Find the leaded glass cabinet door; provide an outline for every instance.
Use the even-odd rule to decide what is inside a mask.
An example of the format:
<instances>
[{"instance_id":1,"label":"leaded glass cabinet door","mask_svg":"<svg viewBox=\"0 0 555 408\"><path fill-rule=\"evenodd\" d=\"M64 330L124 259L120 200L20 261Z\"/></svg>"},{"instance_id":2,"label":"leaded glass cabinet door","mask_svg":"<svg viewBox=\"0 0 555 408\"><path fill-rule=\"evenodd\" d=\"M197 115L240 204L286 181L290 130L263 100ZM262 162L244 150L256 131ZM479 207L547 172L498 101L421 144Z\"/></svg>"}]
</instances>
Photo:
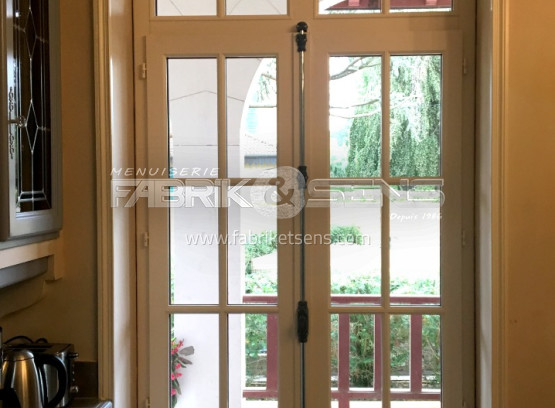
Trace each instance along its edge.
<instances>
[{"instance_id":1,"label":"leaded glass cabinet door","mask_svg":"<svg viewBox=\"0 0 555 408\"><path fill-rule=\"evenodd\" d=\"M139 284L145 291L148 339L140 339L146 358L148 390L142 394L154 406L168 407L429 408L460 406L472 400L471 378L463 377L464 363L473 357L463 354L463 341L472 325L471 313L463 313L462 288L469 283L463 276L461 245L462 46L459 30L438 30L445 24L453 28L453 2L350 2L316 1L214 2L159 2L138 9L149 22L146 39L144 78L137 81L138 95L145 94L145 168L151 171L137 190L144 199L148 237L146 280ZM305 86L306 161L309 176L306 206L306 296L310 312L310 332L302 371L294 310L300 297L298 214L285 214L270 203L295 199L296 186L289 183L299 162L299 68L294 35L298 20L309 23ZM428 23L436 29L406 29L415 21ZM307 404L301 405L301 390Z\"/></svg>"},{"instance_id":2,"label":"leaded glass cabinet door","mask_svg":"<svg viewBox=\"0 0 555 408\"><path fill-rule=\"evenodd\" d=\"M2 168L1 183L3 192L1 205L2 213L0 239L4 240L56 231L61 226L60 163L61 157L60 152L59 83L59 42L58 23L59 5L57 1L12 0L4 3L2 9L3 52L2 57L2 127L2 162L7 164Z\"/></svg>"}]
</instances>

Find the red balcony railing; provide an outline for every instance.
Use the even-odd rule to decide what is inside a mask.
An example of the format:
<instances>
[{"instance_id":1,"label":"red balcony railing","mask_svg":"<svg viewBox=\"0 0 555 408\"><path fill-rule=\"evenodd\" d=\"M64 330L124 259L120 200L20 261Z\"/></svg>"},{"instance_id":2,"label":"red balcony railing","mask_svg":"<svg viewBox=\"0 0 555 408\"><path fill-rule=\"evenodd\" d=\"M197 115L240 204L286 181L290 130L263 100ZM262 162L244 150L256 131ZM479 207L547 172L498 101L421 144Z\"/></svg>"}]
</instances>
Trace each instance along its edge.
<instances>
[{"instance_id":1,"label":"red balcony railing","mask_svg":"<svg viewBox=\"0 0 555 408\"><path fill-rule=\"evenodd\" d=\"M331 388L332 400L338 400L338 408L349 408L351 400L380 400L382 396L382 322L380 316L376 314L374 328L374 381L373 388L350 388L350 315L346 313L339 313L338 322L338 359L337 388ZM412 314L410 318L410 367L409 380L410 388L406 390L391 390L392 400L421 401L440 401L441 395L438 390L424 390L423 385L423 367L422 328L423 322L422 315ZM266 388L248 389L243 390L243 397L251 399L276 399L278 394L278 324L277 315L269 314L267 320L267 369ZM332 295L332 303L337 304L379 304L381 298L376 295ZM440 298L436 296L391 296L392 304L413 305L428 305L439 304ZM245 295L243 299L244 303L253 304L275 304L278 296L272 295Z\"/></svg>"},{"instance_id":2,"label":"red balcony railing","mask_svg":"<svg viewBox=\"0 0 555 408\"><path fill-rule=\"evenodd\" d=\"M390 9L423 9L446 8L450 8L452 5L452 0L390 0ZM381 2L378 0L344 0L342 1L338 1L335 5L328 7L328 10L381 10Z\"/></svg>"}]
</instances>

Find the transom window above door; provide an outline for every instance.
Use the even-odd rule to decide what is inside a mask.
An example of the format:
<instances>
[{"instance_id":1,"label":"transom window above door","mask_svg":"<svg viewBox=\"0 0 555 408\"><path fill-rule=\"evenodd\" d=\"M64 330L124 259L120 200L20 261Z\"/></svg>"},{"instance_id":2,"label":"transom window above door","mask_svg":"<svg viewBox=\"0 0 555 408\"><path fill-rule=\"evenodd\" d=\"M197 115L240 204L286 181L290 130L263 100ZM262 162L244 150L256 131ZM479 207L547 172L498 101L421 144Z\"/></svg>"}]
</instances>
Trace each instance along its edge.
<instances>
[{"instance_id":1,"label":"transom window above door","mask_svg":"<svg viewBox=\"0 0 555 408\"><path fill-rule=\"evenodd\" d=\"M289 13L288 0L155 0L155 16L251 16L261 16L265 15L274 16L286 15ZM388 2L381 0L315 0L315 8L320 15L344 14L354 14L414 12L449 12L453 10L453 0L392 0Z\"/></svg>"}]
</instances>

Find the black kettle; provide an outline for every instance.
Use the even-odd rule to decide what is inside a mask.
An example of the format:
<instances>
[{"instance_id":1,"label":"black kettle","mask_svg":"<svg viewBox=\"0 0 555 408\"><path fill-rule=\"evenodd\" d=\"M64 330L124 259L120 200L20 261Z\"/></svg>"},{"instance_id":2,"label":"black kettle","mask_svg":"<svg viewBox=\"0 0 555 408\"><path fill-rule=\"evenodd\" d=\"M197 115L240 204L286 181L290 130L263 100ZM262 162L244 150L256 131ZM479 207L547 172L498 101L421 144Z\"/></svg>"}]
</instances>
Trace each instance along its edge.
<instances>
[{"instance_id":1,"label":"black kettle","mask_svg":"<svg viewBox=\"0 0 555 408\"><path fill-rule=\"evenodd\" d=\"M29 350L20 350L18 351L10 351L5 354L2 368L3 408L55 408L62 400L65 394L67 383L67 375L62 361L56 355L38 354L35 357ZM53 397L47 395L46 379L44 373L44 365L53 366L57 372L59 388ZM16 406L13 398L14 393L17 396L18 402Z\"/></svg>"}]
</instances>

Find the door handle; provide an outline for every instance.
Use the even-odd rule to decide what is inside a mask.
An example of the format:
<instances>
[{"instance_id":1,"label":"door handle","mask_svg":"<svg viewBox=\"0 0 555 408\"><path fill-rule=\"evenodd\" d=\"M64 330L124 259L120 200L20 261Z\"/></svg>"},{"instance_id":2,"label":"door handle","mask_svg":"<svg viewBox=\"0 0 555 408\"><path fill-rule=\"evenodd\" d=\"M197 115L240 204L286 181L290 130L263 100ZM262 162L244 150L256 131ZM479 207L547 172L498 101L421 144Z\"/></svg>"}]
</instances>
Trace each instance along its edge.
<instances>
[{"instance_id":1,"label":"door handle","mask_svg":"<svg viewBox=\"0 0 555 408\"><path fill-rule=\"evenodd\" d=\"M308 339L309 329L309 316L308 305L306 301L299 301L297 311L297 335L299 343L306 343Z\"/></svg>"},{"instance_id":2,"label":"door handle","mask_svg":"<svg viewBox=\"0 0 555 408\"><path fill-rule=\"evenodd\" d=\"M7 120L8 124L15 124L17 127L22 128L26 127L26 121L24 117L23 116L19 116L13 119L9 119L8 122Z\"/></svg>"}]
</instances>

